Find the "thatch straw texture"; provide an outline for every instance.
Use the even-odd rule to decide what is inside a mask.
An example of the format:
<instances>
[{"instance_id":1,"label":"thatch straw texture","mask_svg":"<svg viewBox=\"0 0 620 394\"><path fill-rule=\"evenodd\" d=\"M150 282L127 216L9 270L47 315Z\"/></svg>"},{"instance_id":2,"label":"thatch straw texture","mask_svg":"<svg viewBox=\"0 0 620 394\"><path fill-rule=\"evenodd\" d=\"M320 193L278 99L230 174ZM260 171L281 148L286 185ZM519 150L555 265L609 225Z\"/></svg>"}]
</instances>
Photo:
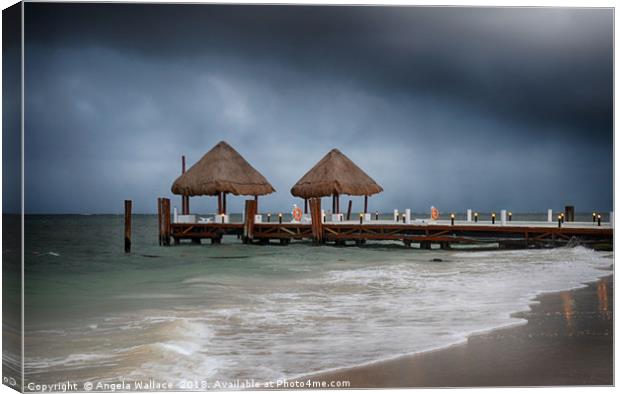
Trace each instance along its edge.
<instances>
[{"instance_id":1,"label":"thatch straw texture","mask_svg":"<svg viewBox=\"0 0 620 394\"><path fill-rule=\"evenodd\" d=\"M359 196L364 195L369 196L383 191L383 188L378 184L346 156L337 149L333 149L325 156L311 169L292 187L291 192L294 196L304 198L320 197L338 194L343 194Z\"/></svg>"},{"instance_id":2,"label":"thatch straw texture","mask_svg":"<svg viewBox=\"0 0 620 394\"><path fill-rule=\"evenodd\" d=\"M230 193L234 195L262 195L269 194L275 191L271 184L234 149L222 140L182 175L174 181L171 189L174 194L193 196L206 195L216 195L221 192Z\"/></svg>"}]
</instances>

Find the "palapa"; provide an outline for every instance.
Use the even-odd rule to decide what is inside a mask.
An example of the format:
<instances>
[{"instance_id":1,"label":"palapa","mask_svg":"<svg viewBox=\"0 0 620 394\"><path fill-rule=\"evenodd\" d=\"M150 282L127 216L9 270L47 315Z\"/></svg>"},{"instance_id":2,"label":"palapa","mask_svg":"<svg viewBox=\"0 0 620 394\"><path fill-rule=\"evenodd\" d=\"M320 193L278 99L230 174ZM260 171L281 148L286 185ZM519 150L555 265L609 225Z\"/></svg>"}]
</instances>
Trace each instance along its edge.
<instances>
[{"instance_id":1,"label":"palapa","mask_svg":"<svg viewBox=\"0 0 620 394\"><path fill-rule=\"evenodd\" d=\"M294 196L306 199L316 197L320 197L345 194L355 196L369 196L383 191L383 188L362 170L351 160L337 149L333 149L325 156L313 167L291 188L291 192Z\"/></svg>"},{"instance_id":2,"label":"palapa","mask_svg":"<svg viewBox=\"0 0 620 394\"><path fill-rule=\"evenodd\" d=\"M197 196L204 195L211 196L223 193L230 193L234 195L252 195L256 196L269 194L276 191L265 177L249 164L238 152L222 140L182 175L174 181L171 189L174 194L190 196Z\"/></svg>"}]
</instances>

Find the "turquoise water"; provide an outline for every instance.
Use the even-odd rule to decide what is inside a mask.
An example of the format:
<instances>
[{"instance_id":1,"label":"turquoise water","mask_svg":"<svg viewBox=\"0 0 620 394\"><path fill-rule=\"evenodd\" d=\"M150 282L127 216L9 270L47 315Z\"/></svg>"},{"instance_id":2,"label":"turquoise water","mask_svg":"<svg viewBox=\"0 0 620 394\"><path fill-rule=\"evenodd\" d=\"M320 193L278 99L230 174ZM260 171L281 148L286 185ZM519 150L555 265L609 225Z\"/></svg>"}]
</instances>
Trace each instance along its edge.
<instances>
[{"instance_id":1,"label":"turquoise water","mask_svg":"<svg viewBox=\"0 0 620 394\"><path fill-rule=\"evenodd\" d=\"M157 246L157 217L149 215L134 215L132 254L123 253L123 217L119 215L69 216L30 216L26 218L25 357L26 382L51 383L62 380L115 382L125 379L154 379L174 381L228 379L275 379L359 364L462 342L469 333L522 322L509 314L526 309L533 297L542 292L570 289L603 276L613 263L611 255L582 248L511 251L427 251L403 248L397 243L370 244L364 247L315 247L308 243L262 246L241 244L235 237L225 237L221 245L183 245L169 248Z\"/></svg>"}]
</instances>

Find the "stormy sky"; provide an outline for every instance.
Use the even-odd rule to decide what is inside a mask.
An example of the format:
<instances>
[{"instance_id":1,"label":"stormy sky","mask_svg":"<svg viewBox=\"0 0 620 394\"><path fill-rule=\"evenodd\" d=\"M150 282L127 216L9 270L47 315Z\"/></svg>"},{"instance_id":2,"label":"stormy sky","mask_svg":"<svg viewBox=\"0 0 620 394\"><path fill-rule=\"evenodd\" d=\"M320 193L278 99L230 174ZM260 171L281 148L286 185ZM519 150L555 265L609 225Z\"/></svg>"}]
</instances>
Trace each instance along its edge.
<instances>
[{"instance_id":1,"label":"stormy sky","mask_svg":"<svg viewBox=\"0 0 620 394\"><path fill-rule=\"evenodd\" d=\"M136 212L155 212L157 196L170 196L178 207L180 198L172 196L170 186L180 172L180 155L186 155L190 166L220 140L227 141L270 181L278 192L260 199L261 211L287 210L295 200L289 188L330 149L337 147L384 187L384 193L370 198L370 209L388 211L394 208L427 211L431 204L445 211L510 209L519 212L543 211L573 203L578 211L611 210L613 203L613 40L612 9L359 7L125 4L25 4L25 111L26 211L32 213L120 213L123 199L133 199ZM216 198L192 197L193 211L214 212ZM241 211L243 197L230 197L228 210ZM359 211L361 198L355 197L352 210Z\"/></svg>"}]
</instances>

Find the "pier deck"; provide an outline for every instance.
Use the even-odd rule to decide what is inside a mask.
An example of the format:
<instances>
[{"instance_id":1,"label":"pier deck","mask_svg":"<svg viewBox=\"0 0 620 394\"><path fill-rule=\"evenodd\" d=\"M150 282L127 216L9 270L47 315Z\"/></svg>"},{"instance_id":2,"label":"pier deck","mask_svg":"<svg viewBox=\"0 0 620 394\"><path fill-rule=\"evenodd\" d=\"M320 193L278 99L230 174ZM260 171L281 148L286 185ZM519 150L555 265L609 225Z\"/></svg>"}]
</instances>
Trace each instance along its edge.
<instances>
[{"instance_id":1,"label":"pier deck","mask_svg":"<svg viewBox=\"0 0 620 394\"><path fill-rule=\"evenodd\" d=\"M273 241L287 244L294 240L309 240L316 244L332 243L341 245L350 242L361 244L371 241L401 241L407 246L416 244L423 249L430 249L432 243L446 249L455 244L496 244L503 248L551 247L569 244L606 244L613 245L613 228L609 222L572 222L556 223L537 221L508 221L504 223L500 221L459 221L442 220L416 219L406 223L384 220L329 222L322 217L319 199L310 199L310 223L289 222L277 220L265 223L254 223L257 204L255 200L246 200L245 210L246 214L243 223L171 223L169 199L159 198L159 237L161 245L179 244L186 239L199 244L204 238L219 244L225 234L242 238L244 243L264 244Z\"/></svg>"},{"instance_id":2,"label":"pier deck","mask_svg":"<svg viewBox=\"0 0 620 394\"><path fill-rule=\"evenodd\" d=\"M448 221L421 222L417 221L409 224L397 223L390 221L381 220L361 223L353 221L322 223L317 230L312 224L292 223L251 223L251 230L248 235L248 223L219 224L215 223L183 224L171 224L171 236L177 244L186 238L198 242L202 239L209 239L218 244L224 235L235 235L243 237L246 243L265 243L275 240L285 244L293 240L311 240L317 243L344 243L348 242L363 243L367 241L402 241L406 245L419 244L421 248L430 248L432 244L438 244L442 247L447 247L451 244L474 244L497 243L502 247L536 247L561 245L571 242L583 244L604 242L609 243L613 242L613 230L608 223L597 224L580 222L563 223L561 228L556 223L538 222L509 222L505 224L480 221L476 223L472 222L457 222L453 225Z\"/></svg>"}]
</instances>

